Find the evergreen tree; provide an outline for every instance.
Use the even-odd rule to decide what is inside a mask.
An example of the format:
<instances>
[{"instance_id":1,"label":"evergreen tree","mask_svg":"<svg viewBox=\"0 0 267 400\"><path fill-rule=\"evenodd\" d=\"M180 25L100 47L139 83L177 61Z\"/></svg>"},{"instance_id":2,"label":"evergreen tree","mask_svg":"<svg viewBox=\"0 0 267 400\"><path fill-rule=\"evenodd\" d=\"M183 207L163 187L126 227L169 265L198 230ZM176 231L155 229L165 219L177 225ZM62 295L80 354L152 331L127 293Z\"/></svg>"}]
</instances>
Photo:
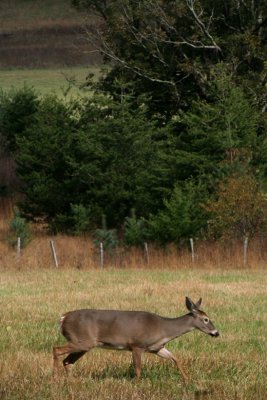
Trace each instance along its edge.
<instances>
[{"instance_id":1,"label":"evergreen tree","mask_svg":"<svg viewBox=\"0 0 267 400\"><path fill-rule=\"evenodd\" d=\"M140 215L148 216L150 212L157 210L163 198L155 195L159 192L157 171L158 161L157 137L161 129L155 127L154 121L147 121L142 105L136 110L132 110L126 99L119 103L113 101L109 98L99 97L66 103L55 97L48 97L42 101L34 123L26 130L25 135L16 137L19 150L17 157L18 172L23 182L23 189L25 196L23 203L23 210L29 217L46 219L56 229L69 229L70 225L76 224L73 205L80 205L78 211L87 210L86 215L92 226L99 222L103 213L107 215L108 224L113 227L121 224L133 206Z\"/></svg>"},{"instance_id":2,"label":"evergreen tree","mask_svg":"<svg viewBox=\"0 0 267 400\"><path fill-rule=\"evenodd\" d=\"M57 215L69 212L72 201L72 193L69 189L67 180L69 175L67 160L67 156L71 148L74 125L70 111L67 105L61 100L54 96L50 96L45 98L41 101L33 123L25 129L23 134L17 135L16 142L18 149L16 158L17 166L17 171L22 181L22 190L25 196L23 200L22 207L23 212L30 218L40 218L55 223Z\"/></svg>"},{"instance_id":3,"label":"evergreen tree","mask_svg":"<svg viewBox=\"0 0 267 400\"><path fill-rule=\"evenodd\" d=\"M8 92L0 91L0 138L1 152L9 155L15 152L16 148L16 135L22 135L27 127L31 124L37 111L39 102L37 94L33 88L25 87L18 90L13 89Z\"/></svg>"},{"instance_id":4,"label":"evergreen tree","mask_svg":"<svg viewBox=\"0 0 267 400\"><path fill-rule=\"evenodd\" d=\"M206 182L210 190L214 189L218 180L225 175L252 167L259 148L259 144L261 140L258 136L259 124L259 113L253 104L247 97L242 89L233 82L229 76L219 69L220 75L216 74L214 79L211 83L210 93L213 98L213 102L199 101L193 102L190 111L183 113L174 118L173 140L175 149L173 155L169 157L171 175L182 181L191 177L199 177Z\"/></svg>"},{"instance_id":5,"label":"evergreen tree","mask_svg":"<svg viewBox=\"0 0 267 400\"><path fill-rule=\"evenodd\" d=\"M100 221L102 213L106 214L109 226L115 226L122 222L129 213L130 209L134 207L139 214L146 216L152 210L156 210L161 203L162 198L156 198L155 193L158 189L158 180L156 168L158 164L158 146L156 138L161 129L157 128L153 122L147 120L142 104L136 109L132 110L127 98L123 99L119 102L115 102L110 99L95 97L93 101L89 100L85 106L80 119L79 128L72 147L72 152L68 160L69 167L73 172L75 179L71 184L76 187L81 203L90 206L92 221Z\"/></svg>"},{"instance_id":6,"label":"evergreen tree","mask_svg":"<svg viewBox=\"0 0 267 400\"><path fill-rule=\"evenodd\" d=\"M150 239L162 243L174 242L178 243L185 239L199 235L206 226L207 217L203 206L207 200L207 194L204 186L200 182L196 184L192 181L188 181L183 185L176 184L169 200L164 200L164 207L155 215L150 217L148 221L148 235Z\"/></svg>"}]
</instances>

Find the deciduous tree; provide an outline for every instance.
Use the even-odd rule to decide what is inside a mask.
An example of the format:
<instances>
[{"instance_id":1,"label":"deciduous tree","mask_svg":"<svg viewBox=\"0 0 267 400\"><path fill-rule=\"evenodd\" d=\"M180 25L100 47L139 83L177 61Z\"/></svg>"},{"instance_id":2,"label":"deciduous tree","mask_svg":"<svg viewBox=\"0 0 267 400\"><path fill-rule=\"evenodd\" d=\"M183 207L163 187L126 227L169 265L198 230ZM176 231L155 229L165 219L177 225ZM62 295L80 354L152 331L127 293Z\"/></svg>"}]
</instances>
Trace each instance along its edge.
<instances>
[{"instance_id":1,"label":"deciduous tree","mask_svg":"<svg viewBox=\"0 0 267 400\"><path fill-rule=\"evenodd\" d=\"M76 6L90 13L95 13L98 17L96 26L87 28L87 38L99 49L105 60L111 62L111 70L101 84L101 89L109 90L114 96L115 91L114 83L118 77L126 82L133 81L135 94L146 93L150 96L149 109L151 113L169 118L178 108L187 109L193 99L200 98L206 99L209 95L208 84L211 68L219 62L224 62L234 75L236 80L241 78L263 108L266 101L264 94L264 84L266 80L266 70L263 65L266 60L267 40L267 3L263 0L228 0L224 1L198 0L186 0L180 1L168 0L72 0Z\"/></svg>"},{"instance_id":2,"label":"deciduous tree","mask_svg":"<svg viewBox=\"0 0 267 400\"><path fill-rule=\"evenodd\" d=\"M210 224L210 232L216 237L243 239L245 237L252 238L259 234L267 231L267 200L266 196L260 189L259 185L253 176L249 174L240 175L232 176L221 183L215 200L210 200L206 208L210 215L209 226Z\"/></svg>"}]
</instances>

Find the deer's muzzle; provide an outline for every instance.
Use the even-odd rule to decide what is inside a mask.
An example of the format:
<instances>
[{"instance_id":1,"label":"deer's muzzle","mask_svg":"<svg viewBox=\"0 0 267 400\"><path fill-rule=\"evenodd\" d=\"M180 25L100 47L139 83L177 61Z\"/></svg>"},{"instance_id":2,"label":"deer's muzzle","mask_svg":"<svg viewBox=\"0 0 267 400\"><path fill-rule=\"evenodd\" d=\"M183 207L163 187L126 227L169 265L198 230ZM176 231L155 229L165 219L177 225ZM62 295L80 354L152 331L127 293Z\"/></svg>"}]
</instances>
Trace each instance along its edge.
<instances>
[{"instance_id":1,"label":"deer's muzzle","mask_svg":"<svg viewBox=\"0 0 267 400\"><path fill-rule=\"evenodd\" d=\"M211 335L209 336L216 337L220 336L219 332L216 330L217 331L213 331L209 334Z\"/></svg>"}]
</instances>

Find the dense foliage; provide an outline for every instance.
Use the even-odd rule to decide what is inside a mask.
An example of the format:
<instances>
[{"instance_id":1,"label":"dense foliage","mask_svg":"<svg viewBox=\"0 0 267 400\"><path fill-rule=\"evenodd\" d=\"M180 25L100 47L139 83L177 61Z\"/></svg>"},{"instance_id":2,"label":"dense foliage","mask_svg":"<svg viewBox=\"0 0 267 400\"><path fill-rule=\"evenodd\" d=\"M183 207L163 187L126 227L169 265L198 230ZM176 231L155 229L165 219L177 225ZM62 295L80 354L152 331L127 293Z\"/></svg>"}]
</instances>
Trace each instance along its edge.
<instances>
[{"instance_id":1,"label":"dense foliage","mask_svg":"<svg viewBox=\"0 0 267 400\"><path fill-rule=\"evenodd\" d=\"M150 212L156 212L162 203L162 193L166 188L161 187L160 158L163 151L163 143L164 129L158 127L144 116L143 104L132 112L126 98L123 103L116 103L110 99L97 96L91 99L81 99L66 103L55 97L47 97L40 101L40 106L31 123L17 138L18 150L17 154L18 172L23 181L26 197L23 206L24 212L29 216L46 219L57 229L72 227L75 217L83 211L92 224L99 222L103 212L107 215L108 223L113 226L121 224L131 208L135 207L139 215L148 216Z\"/></svg>"},{"instance_id":2,"label":"dense foliage","mask_svg":"<svg viewBox=\"0 0 267 400\"><path fill-rule=\"evenodd\" d=\"M75 6L91 14L95 13L103 22L87 30L88 39L97 45L105 60L113 62L113 67L100 86L114 95L119 95L120 91L116 84L118 79L126 85L125 90L131 90L135 96L145 93L150 97L149 111L153 114L157 113L168 119L180 109L187 110L191 105L192 100L201 99L210 99L209 81L213 67L219 63L224 63L228 71L232 73L236 82L241 82L262 106L266 106L266 92L264 88L266 81L267 21L267 4L265 0L225 0L180 0L71 0Z\"/></svg>"},{"instance_id":3,"label":"dense foliage","mask_svg":"<svg viewBox=\"0 0 267 400\"><path fill-rule=\"evenodd\" d=\"M65 231L77 234L93 230L100 226L102 215L106 215L108 229L98 231L98 237L113 235L115 228L124 234L124 243L128 245L140 245L149 239L160 243L181 242L190 236L254 236L265 231L266 214L267 150L266 144L267 8L265 2L229 0L225 2L202 0L169 1L131 0L74 0L75 6L98 16L98 25L87 30L87 35L99 48L106 62L112 61L106 74L95 84L88 82L94 91L93 96L67 100L52 96L41 98L30 88L0 94L0 138L3 152L11 154L15 158L24 196L20 208L24 216L37 221L47 222L54 231ZM250 221L245 227L244 220Z\"/></svg>"}]
</instances>

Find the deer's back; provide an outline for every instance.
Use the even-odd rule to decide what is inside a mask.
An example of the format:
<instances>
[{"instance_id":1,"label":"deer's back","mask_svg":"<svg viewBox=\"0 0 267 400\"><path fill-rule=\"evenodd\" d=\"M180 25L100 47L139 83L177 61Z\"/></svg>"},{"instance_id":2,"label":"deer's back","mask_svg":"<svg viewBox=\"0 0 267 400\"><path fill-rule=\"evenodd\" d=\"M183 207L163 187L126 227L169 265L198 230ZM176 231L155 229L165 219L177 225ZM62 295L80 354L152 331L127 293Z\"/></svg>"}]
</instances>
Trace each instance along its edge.
<instances>
[{"instance_id":1,"label":"deer's back","mask_svg":"<svg viewBox=\"0 0 267 400\"><path fill-rule=\"evenodd\" d=\"M61 319L61 331L68 341L75 343L82 343L88 347L101 347L123 349L129 349L135 346L150 347L164 335L163 323L162 325L163 318L155 314L142 311L127 311L105 310L83 309L69 312L63 315Z\"/></svg>"}]
</instances>

